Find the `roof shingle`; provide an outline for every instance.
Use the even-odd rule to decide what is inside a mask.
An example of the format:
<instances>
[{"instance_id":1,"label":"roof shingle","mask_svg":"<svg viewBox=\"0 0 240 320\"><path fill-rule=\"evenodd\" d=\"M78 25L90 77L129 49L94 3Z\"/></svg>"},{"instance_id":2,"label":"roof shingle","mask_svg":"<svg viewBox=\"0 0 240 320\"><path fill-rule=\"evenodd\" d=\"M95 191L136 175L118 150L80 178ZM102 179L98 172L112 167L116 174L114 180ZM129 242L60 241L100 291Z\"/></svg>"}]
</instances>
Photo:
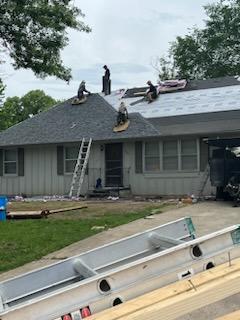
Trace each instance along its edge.
<instances>
[{"instance_id":1,"label":"roof shingle","mask_svg":"<svg viewBox=\"0 0 240 320\"><path fill-rule=\"evenodd\" d=\"M154 127L151 123L144 119L140 114L132 113L130 116L130 124L128 129L124 132L116 133L112 130L116 121L117 112L98 94L94 94L89 96L86 103L78 105L72 105L70 99L59 105L54 107L49 110L24 121L0 133L0 146L10 146L42 144L57 143L63 143L80 141L83 137L87 138L91 138L96 141L123 139L147 137L151 137L159 135L158 131Z\"/></svg>"}]
</instances>

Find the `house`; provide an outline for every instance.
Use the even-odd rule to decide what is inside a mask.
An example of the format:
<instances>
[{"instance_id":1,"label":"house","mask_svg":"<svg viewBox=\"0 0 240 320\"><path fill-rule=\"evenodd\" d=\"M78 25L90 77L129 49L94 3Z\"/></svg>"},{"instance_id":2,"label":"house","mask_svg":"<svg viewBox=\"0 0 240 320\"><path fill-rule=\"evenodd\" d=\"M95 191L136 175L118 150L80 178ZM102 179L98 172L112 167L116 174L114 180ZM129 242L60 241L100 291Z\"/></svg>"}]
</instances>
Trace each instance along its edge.
<instances>
[{"instance_id":1,"label":"house","mask_svg":"<svg viewBox=\"0 0 240 320\"><path fill-rule=\"evenodd\" d=\"M132 194L137 195L179 195L197 193L208 161L208 147L203 139L223 137L240 137L240 83L238 77L226 77L217 79L190 81L184 89L177 92L162 94L157 100L150 104L140 100L135 94L145 88L135 88L121 92L114 92L108 96L104 97L100 94L92 94L83 105L71 105L71 99L14 126L0 133L0 194L14 195L25 194L29 196L38 195L65 195L69 193L73 172L82 138L93 139L89 160L87 173L85 176L82 194L94 188L97 179L101 177L103 186L115 186L130 187ZM116 109L121 99L127 103L130 116L130 126L125 132L114 133L112 129L116 120L117 113ZM210 193L212 189L209 182L205 189L205 193Z\"/></svg>"}]
</instances>

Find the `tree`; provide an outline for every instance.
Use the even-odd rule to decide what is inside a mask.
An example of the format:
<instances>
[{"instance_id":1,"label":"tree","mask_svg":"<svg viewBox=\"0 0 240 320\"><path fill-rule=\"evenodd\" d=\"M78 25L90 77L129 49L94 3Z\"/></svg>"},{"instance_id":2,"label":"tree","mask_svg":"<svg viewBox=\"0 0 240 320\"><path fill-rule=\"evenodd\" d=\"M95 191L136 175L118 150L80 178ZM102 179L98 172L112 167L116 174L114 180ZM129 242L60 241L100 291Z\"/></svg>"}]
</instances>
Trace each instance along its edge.
<instances>
[{"instance_id":1,"label":"tree","mask_svg":"<svg viewBox=\"0 0 240 320\"><path fill-rule=\"evenodd\" d=\"M38 76L43 78L48 75L56 77L69 82L71 76L70 69L64 66L60 56L60 51L68 44L68 39L66 29L70 28L86 32L91 32L90 28L81 21L78 20L78 17L85 17L80 9L73 5L71 0L0 0L0 45L8 50L10 56L13 62L13 66L17 69L21 68L30 69Z\"/></svg>"},{"instance_id":2,"label":"tree","mask_svg":"<svg viewBox=\"0 0 240 320\"><path fill-rule=\"evenodd\" d=\"M3 84L1 78L0 81L0 108L3 100L4 94L4 90L5 86Z\"/></svg>"},{"instance_id":3,"label":"tree","mask_svg":"<svg viewBox=\"0 0 240 320\"><path fill-rule=\"evenodd\" d=\"M7 98L3 105L0 109L0 131L6 129L11 126L29 118L39 113L48 109L57 103L58 101L47 95L43 91L39 90L32 90L22 97L20 98L16 96L14 97Z\"/></svg>"},{"instance_id":4,"label":"tree","mask_svg":"<svg viewBox=\"0 0 240 320\"><path fill-rule=\"evenodd\" d=\"M173 65L176 71L182 78L193 79L201 79L240 74L240 43L239 39L240 29L240 0L220 0L218 3L204 6L207 17L204 29L193 28L189 34L183 37L177 37L176 39L171 45L169 52L170 56L173 61Z\"/></svg>"},{"instance_id":5,"label":"tree","mask_svg":"<svg viewBox=\"0 0 240 320\"><path fill-rule=\"evenodd\" d=\"M171 60L171 57L169 56L167 57L163 56L161 57L156 57L151 63L153 68L157 71L158 75L160 81L164 81L169 79L173 79L177 77L178 76L176 71Z\"/></svg>"}]
</instances>

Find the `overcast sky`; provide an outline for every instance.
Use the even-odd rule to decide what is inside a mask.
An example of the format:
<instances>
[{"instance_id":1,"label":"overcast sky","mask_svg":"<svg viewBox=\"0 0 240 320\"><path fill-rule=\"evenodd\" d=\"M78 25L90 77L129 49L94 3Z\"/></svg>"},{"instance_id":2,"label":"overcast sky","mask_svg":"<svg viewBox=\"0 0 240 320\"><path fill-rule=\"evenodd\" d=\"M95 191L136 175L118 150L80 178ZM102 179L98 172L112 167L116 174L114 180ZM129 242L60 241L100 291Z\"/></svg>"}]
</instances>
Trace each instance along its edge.
<instances>
[{"instance_id":1,"label":"overcast sky","mask_svg":"<svg viewBox=\"0 0 240 320\"><path fill-rule=\"evenodd\" d=\"M143 86L149 79L156 83L157 75L150 62L168 51L169 45L178 35L184 35L195 25L202 28L205 16L203 6L208 3L216 2L216 0L173 0L169 1L157 0L148 1L140 0L75 0L75 5L79 6L86 15L84 20L92 29L92 33L87 34L69 30L69 44L62 53L62 58L66 66L72 69L73 78L69 85L64 82L51 77L41 80L35 77L31 70L23 70L15 71L8 63L1 67L1 72L5 73L4 82L7 86L5 96L21 96L31 90L41 89L53 97L59 99L69 98L75 95L80 81L85 80L90 91L95 92L101 91L101 80L103 73L102 65L107 64L111 71L112 86L116 89L137 86Z\"/></svg>"}]
</instances>

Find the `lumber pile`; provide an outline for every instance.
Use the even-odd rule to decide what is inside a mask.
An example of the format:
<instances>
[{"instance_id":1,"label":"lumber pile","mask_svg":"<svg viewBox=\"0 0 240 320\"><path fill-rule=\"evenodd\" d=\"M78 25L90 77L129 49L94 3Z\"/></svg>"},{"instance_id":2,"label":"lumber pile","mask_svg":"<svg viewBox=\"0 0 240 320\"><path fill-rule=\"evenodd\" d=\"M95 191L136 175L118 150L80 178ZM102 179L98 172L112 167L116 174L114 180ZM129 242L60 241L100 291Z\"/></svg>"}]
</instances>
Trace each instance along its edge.
<instances>
[{"instance_id":1,"label":"lumber pile","mask_svg":"<svg viewBox=\"0 0 240 320\"><path fill-rule=\"evenodd\" d=\"M169 320L174 319L206 306L231 296L239 292L240 284L240 259L235 259L229 264L224 264L195 275L189 279L185 279L156 290L110 309L104 311L90 317L89 320L136 320L140 319L157 320ZM225 320L230 320L227 318L222 318ZM235 319L240 319L240 318L232 318Z\"/></svg>"},{"instance_id":2,"label":"lumber pile","mask_svg":"<svg viewBox=\"0 0 240 320\"><path fill-rule=\"evenodd\" d=\"M82 205L80 206L69 207L65 208L57 209L48 210L48 209L37 211L24 211L8 212L7 215L7 219L36 219L47 218L48 215L58 213L69 211L78 210L85 208L87 208L87 206L86 205Z\"/></svg>"}]
</instances>

